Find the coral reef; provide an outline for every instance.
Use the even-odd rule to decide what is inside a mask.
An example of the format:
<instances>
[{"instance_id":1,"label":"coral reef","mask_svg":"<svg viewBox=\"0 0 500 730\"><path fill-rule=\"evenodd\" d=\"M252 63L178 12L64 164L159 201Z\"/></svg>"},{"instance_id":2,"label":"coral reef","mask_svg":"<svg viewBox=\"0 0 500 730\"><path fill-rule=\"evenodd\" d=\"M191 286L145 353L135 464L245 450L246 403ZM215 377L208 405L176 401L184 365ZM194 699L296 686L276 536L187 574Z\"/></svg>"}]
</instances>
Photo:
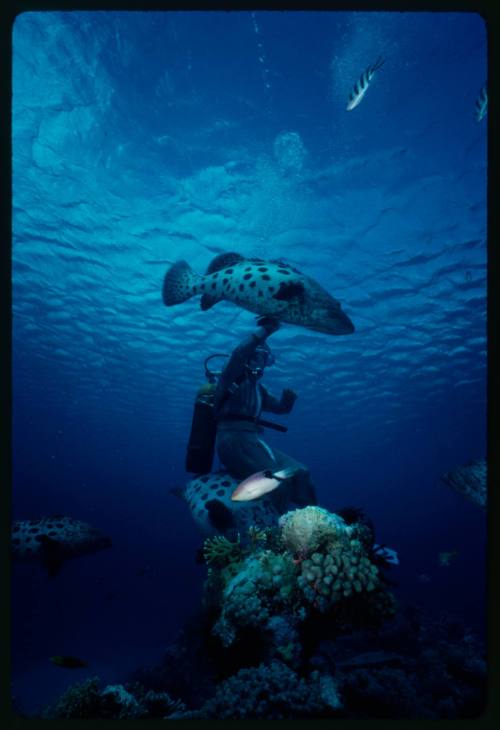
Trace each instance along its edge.
<instances>
[{"instance_id":1,"label":"coral reef","mask_svg":"<svg viewBox=\"0 0 500 730\"><path fill-rule=\"evenodd\" d=\"M201 708L201 715L207 719L265 719L276 720L306 717L310 718L330 716L342 706L336 690L335 683L330 677L330 682L321 682L318 673L308 679L301 678L283 663L274 660L268 665L262 664L257 667L245 668L219 685L214 697Z\"/></svg>"},{"instance_id":2,"label":"coral reef","mask_svg":"<svg viewBox=\"0 0 500 730\"><path fill-rule=\"evenodd\" d=\"M99 690L99 679L95 677L69 687L56 704L45 709L41 715L45 719L144 719L163 718L180 711L186 710L184 704L179 701L175 701L165 692L148 691L139 686L128 688L120 684L106 686L103 690Z\"/></svg>"},{"instance_id":3,"label":"coral reef","mask_svg":"<svg viewBox=\"0 0 500 730\"><path fill-rule=\"evenodd\" d=\"M44 718L284 719L341 717L380 718L423 718L430 719L476 717L484 710L486 699L486 669L483 645L454 618L430 619L413 606L398 607L384 574L387 567L377 562L372 549L374 532L365 522L354 522L360 512L351 509L346 520L319 507L308 507L284 514L277 529L251 532L247 541L210 540L205 557L208 563L203 610L187 622L176 643L168 648L162 663L152 669L138 669L127 683L111 685L100 691L96 677L69 689L54 707L45 712Z\"/></svg>"},{"instance_id":4,"label":"coral reef","mask_svg":"<svg viewBox=\"0 0 500 730\"><path fill-rule=\"evenodd\" d=\"M291 552L303 556L309 555L320 548L326 542L335 543L347 540L352 530L341 517L317 506L311 506L287 512L278 519L281 530L281 538L286 549Z\"/></svg>"},{"instance_id":5,"label":"coral reef","mask_svg":"<svg viewBox=\"0 0 500 730\"><path fill-rule=\"evenodd\" d=\"M367 619L385 618L393 612L393 600L379 581L379 568L370 561L369 553L356 537L357 524L347 525L343 519L319 507L307 507L286 513L279 520L279 538L266 540L266 550L255 544L241 561L231 565L231 572L224 568L217 571L217 562L209 577L211 606L220 613L212 631L220 638L224 648L232 645L243 631L252 627L257 631L267 632L270 645L269 656L278 656L292 663L296 662L300 652L296 629L313 612L328 613L342 603L335 618L339 626L346 623L350 614L362 620L362 612L366 609ZM272 620L278 616L286 623L294 638L285 642L276 640ZM351 598L356 605L351 607Z\"/></svg>"},{"instance_id":6,"label":"coral reef","mask_svg":"<svg viewBox=\"0 0 500 730\"><path fill-rule=\"evenodd\" d=\"M231 578L222 592L221 601L221 614L214 627L214 633L219 636L224 646L228 646L234 641L239 630L246 627L265 628L272 615L290 611L296 589L296 568L290 556L283 554L276 554L269 550L263 550L246 558L237 574Z\"/></svg>"},{"instance_id":7,"label":"coral reef","mask_svg":"<svg viewBox=\"0 0 500 730\"><path fill-rule=\"evenodd\" d=\"M301 561L301 574L297 581L307 600L322 612L326 612L336 603L342 599L357 593L373 591L379 584L377 567L366 557L359 541L353 540L327 547L327 552L314 552L309 559Z\"/></svg>"}]
</instances>

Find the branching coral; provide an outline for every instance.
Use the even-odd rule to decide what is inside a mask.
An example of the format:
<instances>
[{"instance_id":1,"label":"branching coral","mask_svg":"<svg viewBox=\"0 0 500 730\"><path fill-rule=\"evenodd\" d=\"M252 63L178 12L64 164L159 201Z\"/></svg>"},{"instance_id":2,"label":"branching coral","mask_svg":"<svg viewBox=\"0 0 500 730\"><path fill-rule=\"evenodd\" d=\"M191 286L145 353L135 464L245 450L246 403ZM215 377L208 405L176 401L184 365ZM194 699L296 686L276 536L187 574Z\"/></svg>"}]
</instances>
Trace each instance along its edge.
<instances>
[{"instance_id":1,"label":"branching coral","mask_svg":"<svg viewBox=\"0 0 500 730\"><path fill-rule=\"evenodd\" d=\"M233 562L237 562L241 559L242 551L240 541L240 536L238 535L237 540L233 542L222 536L217 536L205 539L203 547L203 555L207 564L227 565Z\"/></svg>"}]
</instances>

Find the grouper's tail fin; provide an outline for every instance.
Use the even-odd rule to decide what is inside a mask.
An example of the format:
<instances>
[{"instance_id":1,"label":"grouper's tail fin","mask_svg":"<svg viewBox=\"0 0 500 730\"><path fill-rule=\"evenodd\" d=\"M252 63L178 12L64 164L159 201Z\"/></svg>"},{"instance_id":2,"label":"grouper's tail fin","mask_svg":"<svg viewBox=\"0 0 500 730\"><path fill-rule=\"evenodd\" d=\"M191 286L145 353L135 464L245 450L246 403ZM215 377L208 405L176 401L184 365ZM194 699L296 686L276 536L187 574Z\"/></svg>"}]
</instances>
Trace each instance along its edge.
<instances>
[{"instance_id":1,"label":"grouper's tail fin","mask_svg":"<svg viewBox=\"0 0 500 730\"><path fill-rule=\"evenodd\" d=\"M186 261L182 260L173 264L166 272L163 283L162 296L165 306L170 306L181 303L187 300L197 293L196 283L203 278L194 272Z\"/></svg>"}]
</instances>

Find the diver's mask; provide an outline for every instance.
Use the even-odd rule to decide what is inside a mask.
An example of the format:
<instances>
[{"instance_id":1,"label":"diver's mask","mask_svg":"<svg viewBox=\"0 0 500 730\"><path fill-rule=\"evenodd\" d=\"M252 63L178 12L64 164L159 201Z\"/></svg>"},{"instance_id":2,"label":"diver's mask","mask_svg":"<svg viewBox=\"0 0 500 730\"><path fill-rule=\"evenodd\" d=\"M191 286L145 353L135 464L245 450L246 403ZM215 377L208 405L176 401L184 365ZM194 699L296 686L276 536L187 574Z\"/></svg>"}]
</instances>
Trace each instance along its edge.
<instances>
[{"instance_id":1,"label":"diver's mask","mask_svg":"<svg viewBox=\"0 0 500 730\"><path fill-rule=\"evenodd\" d=\"M264 344L258 345L251 357L245 365L245 369L250 376L255 379L260 379L263 375L265 368L275 363L275 357L267 343L262 343Z\"/></svg>"}]
</instances>

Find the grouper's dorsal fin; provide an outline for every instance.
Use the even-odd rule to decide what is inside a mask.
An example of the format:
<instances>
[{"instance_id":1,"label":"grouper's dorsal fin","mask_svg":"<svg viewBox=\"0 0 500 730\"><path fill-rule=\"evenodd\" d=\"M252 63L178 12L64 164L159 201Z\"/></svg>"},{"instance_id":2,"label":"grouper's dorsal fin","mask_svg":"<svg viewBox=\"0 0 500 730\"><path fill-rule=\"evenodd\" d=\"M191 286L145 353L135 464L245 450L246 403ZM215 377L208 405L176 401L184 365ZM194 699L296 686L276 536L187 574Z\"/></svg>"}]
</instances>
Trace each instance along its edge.
<instances>
[{"instance_id":1,"label":"grouper's dorsal fin","mask_svg":"<svg viewBox=\"0 0 500 730\"><path fill-rule=\"evenodd\" d=\"M243 256L235 252L225 252L218 255L210 262L206 272L207 275L226 268L234 264L239 263L245 260Z\"/></svg>"}]
</instances>

